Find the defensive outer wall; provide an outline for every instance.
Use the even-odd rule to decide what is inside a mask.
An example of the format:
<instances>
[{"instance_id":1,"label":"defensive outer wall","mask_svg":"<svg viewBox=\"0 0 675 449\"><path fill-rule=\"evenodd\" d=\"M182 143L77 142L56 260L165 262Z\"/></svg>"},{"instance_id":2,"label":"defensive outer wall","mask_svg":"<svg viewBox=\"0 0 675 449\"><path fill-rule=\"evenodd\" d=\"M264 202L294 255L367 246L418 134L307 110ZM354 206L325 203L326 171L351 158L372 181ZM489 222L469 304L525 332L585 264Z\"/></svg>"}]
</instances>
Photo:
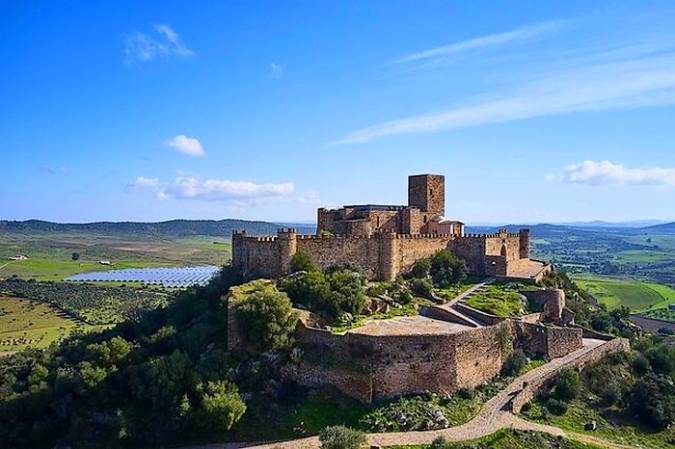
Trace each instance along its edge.
<instances>
[{"instance_id":1,"label":"defensive outer wall","mask_svg":"<svg viewBox=\"0 0 675 449\"><path fill-rule=\"evenodd\" d=\"M249 276L275 278L288 274L291 259L296 252L302 251L308 254L316 264L323 268L345 263L361 267L369 279L392 280L400 273L410 268L416 260L433 255L438 250L447 249L466 261L470 272L474 275L516 277L530 261L529 256L530 239L528 230L524 229L517 233L509 233L503 230L495 234L471 234L463 236L448 234L417 234L409 235L385 232L368 235L299 235L295 229L279 229L276 236L263 237L249 236L244 232L235 231L232 236L232 265ZM542 276L549 266L542 264L543 270L533 277Z\"/></svg>"},{"instance_id":2,"label":"defensive outer wall","mask_svg":"<svg viewBox=\"0 0 675 449\"><path fill-rule=\"evenodd\" d=\"M565 355L582 347L584 331L580 328L551 326L518 319L499 319L475 310L474 317L484 323L492 323L485 326L465 327L459 331L372 335L355 331L339 334L311 326L306 319L300 319L295 336L296 342L302 351L301 361L284 366L284 376L300 384L312 387L331 386L364 403L383 398L395 397L404 394L429 391L446 395L462 388L473 388L498 375L504 362L517 346L529 353L538 354L550 360ZM242 341L234 310L230 310L228 317L228 349L234 351L242 349Z\"/></svg>"}]
</instances>

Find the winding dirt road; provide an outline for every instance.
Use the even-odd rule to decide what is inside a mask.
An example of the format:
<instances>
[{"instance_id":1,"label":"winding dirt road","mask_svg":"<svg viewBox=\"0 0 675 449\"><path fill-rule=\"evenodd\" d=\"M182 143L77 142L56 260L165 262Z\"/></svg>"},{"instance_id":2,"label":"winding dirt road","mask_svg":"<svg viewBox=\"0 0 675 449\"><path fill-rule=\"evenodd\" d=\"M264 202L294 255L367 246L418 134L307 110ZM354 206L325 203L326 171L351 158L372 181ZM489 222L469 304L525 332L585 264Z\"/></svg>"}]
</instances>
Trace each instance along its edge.
<instances>
[{"instance_id":1,"label":"winding dirt road","mask_svg":"<svg viewBox=\"0 0 675 449\"><path fill-rule=\"evenodd\" d=\"M580 349L528 372L515 379L504 389L485 403L480 412L470 421L462 425L440 430L381 433L367 434L367 444L372 445L385 446L423 444L431 443L435 438L442 436L448 441L459 441L477 439L505 428L543 432L557 436L565 436L611 449L628 449L629 447L608 442L601 439L583 434L568 433L557 427L530 422L513 415L509 410L509 402L523 387L524 383L530 383L573 362L587 353L606 342L601 340L584 339L584 346ZM230 449L247 448L270 449L274 448L293 449L315 449L320 446L317 436L285 441L252 443L220 443L196 446L182 449Z\"/></svg>"}]
</instances>

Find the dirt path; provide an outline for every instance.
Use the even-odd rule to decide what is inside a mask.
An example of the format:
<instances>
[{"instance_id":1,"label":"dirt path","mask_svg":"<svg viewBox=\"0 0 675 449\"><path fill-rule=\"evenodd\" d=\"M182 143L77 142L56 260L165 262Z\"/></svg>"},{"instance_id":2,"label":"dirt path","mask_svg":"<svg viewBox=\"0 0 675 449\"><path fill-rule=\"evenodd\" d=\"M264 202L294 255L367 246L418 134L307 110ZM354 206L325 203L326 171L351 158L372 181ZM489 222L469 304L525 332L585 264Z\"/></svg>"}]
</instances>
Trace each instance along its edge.
<instances>
[{"instance_id":1,"label":"dirt path","mask_svg":"<svg viewBox=\"0 0 675 449\"><path fill-rule=\"evenodd\" d=\"M627 449L628 447L615 444L584 434L568 433L557 427L527 421L510 413L509 404L512 397L523 388L525 382L529 383L572 362L605 342L601 340L584 339L584 347L565 356L554 360L522 375L515 379L504 389L485 403L476 417L462 425L440 430L407 432L375 433L367 434L367 444L382 446L425 444L431 443L435 438L442 436L448 441L462 441L480 438L505 428L544 432L556 436L572 436L576 439L612 449ZM320 444L317 436L287 441L252 443L223 443L194 446L185 449L234 449L246 447L264 449L280 448L287 449L316 449Z\"/></svg>"}]
</instances>

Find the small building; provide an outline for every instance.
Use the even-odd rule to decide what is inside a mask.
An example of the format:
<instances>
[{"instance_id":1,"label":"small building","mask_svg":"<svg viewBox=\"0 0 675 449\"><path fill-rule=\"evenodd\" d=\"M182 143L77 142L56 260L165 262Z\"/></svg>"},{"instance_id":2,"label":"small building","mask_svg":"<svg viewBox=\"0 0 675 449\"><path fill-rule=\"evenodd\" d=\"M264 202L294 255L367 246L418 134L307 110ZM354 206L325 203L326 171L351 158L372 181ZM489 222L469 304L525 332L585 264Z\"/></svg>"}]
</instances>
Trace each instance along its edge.
<instances>
[{"instance_id":1,"label":"small building","mask_svg":"<svg viewBox=\"0 0 675 449\"><path fill-rule=\"evenodd\" d=\"M111 261L109 260L101 260L100 259L99 264L104 265L108 265L108 266L112 265Z\"/></svg>"},{"instance_id":2,"label":"small building","mask_svg":"<svg viewBox=\"0 0 675 449\"><path fill-rule=\"evenodd\" d=\"M9 260L20 261L27 260L28 258L27 256L23 255L16 255L12 257L9 257Z\"/></svg>"}]
</instances>

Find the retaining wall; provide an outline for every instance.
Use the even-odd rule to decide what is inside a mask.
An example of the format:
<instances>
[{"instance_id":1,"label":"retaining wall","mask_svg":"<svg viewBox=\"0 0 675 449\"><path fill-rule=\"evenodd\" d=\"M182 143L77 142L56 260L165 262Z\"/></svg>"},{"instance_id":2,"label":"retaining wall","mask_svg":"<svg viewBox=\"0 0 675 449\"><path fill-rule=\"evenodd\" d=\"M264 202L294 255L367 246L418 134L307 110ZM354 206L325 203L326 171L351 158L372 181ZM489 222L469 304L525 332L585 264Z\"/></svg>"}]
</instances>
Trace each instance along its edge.
<instances>
[{"instance_id":1,"label":"retaining wall","mask_svg":"<svg viewBox=\"0 0 675 449\"><path fill-rule=\"evenodd\" d=\"M617 338L606 342L590 350L584 354L565 365L567 367L571 367L581 371L584 367L597 362L609 354L616 352L630 351L630 346L628 340L621 338ZM541 391L548 386L553 381L559 370L555 370L549 372L524 386L522 390L514 396L511 402L511 410L515 413L520 413L524 405L529 402Z\"/></svg>"}]
</instances>

